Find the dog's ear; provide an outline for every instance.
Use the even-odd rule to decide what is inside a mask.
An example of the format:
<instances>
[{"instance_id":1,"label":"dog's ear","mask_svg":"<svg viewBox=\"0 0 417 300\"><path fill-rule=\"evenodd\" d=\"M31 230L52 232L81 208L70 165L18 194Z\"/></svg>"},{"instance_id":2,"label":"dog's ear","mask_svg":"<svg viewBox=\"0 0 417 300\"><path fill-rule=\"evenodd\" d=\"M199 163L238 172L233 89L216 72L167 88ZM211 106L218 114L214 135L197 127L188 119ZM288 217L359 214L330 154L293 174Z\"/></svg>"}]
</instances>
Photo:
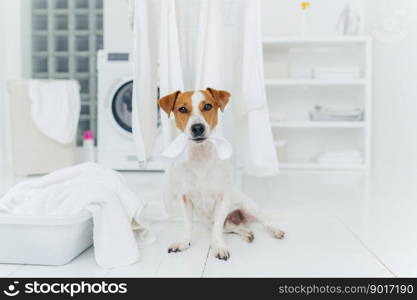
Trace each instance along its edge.
<instances>
[{"instance_id":1,"label":"dog's ear","mask_svg":"<svg viewBox=\"0 0 417 300\"><path fill-rule=\"evenodd\" d=\"M158 100L158 102L161 108L165 111L169 118L171 112L173 111L175 104L176 101L178 97L181 92L180 91L176 91L176 92L170 94L163 97Z\"/></svg>"},{"instance_id":2,"label":"dog's ear","mask_svg":"<svg viewBox=\"0 0 417 300\"><path fill-rule=\"evenodd\" d=\"M231 95L229 92L222 90L218 90L211 88L207 88L206 90L211 94L219 106L221 111L223 112L225 107L229 101L229 99Z\"/></svg>"}]
</instances>

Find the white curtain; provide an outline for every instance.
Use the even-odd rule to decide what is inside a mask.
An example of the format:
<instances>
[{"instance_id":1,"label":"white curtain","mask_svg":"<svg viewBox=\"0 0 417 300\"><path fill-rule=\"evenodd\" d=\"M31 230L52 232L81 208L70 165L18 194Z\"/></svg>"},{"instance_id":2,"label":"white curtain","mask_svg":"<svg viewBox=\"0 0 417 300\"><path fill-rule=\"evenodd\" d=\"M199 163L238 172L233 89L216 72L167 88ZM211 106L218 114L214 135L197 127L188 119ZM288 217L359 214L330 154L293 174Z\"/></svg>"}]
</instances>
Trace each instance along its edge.
<instances>
[{"instance_id":1,"label":"white curtain","mask_svg":"<svg viewBox=\"0 0 417 300\"><path fill-rule=\"evenodd\" d=\"M157 1L147 0L139 0L134 2L134 41L133 52L134 84L132 102L132 124L134 141L137 149L138 159L142 162L146 162L152 153L152 149L155 143L157 130L156 126L157 116L156 112L157 84L157 65L158 55L157 34L159 27L159 21L156 16L158 12Z\"/></svg>"},{"instance_id":2,"label":"white curtain","mask_svg":"<svg viewBox=\"0 0 417 300\"><path fill-rule=\"evenodd\" d=\"M161 97L177 90L197 90L209 87L228 90L232 94L231 103L227 109L222 122L225 136L233 142L235 157L238 163L247 174L258 176L268 176L278 173L278 163L269 118L264 86L260 10L260 0L136 0L135 5L134 28L135 43L134 52L134 78L133 129L139 157L144 162L150 157L156 134L156 92L159 85ZM163 114L162 119L165 145L170 143L176 134L174 123Z\"/></svg>"}]
</instances>

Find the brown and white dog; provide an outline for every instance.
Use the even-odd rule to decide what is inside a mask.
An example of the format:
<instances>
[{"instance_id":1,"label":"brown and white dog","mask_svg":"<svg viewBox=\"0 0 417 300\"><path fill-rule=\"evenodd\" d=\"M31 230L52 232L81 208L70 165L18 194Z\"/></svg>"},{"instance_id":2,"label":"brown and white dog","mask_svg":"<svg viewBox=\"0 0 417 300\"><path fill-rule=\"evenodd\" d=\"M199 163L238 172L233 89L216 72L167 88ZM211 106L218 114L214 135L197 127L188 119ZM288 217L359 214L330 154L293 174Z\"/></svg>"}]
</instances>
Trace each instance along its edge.
<instances>
[{"instance_id":1,"label":"brown and white dog","mask_svg":"<svg viewBox=\"0 0 417 300\"><path fill-rule=\"evenodd\" d=\"M230 160L219 160L215 147L210 141L209 137L211 133L217 126L219 109L223 112L230 98L230 92L208 88L206 90L182 92L178 91L159 99L159 106L169 115L173 112L177 128L187 135L188 159L174 162L172 167L171 176L175 194L179 196L183 213L185 229L182 238L170 246L168 252L177 252L185 250L190 247L192 234L192 214L194 209L213 224L211 242L211 246L215 257L226 261L230 255L223 238L223 233L238 233L246 242L252 242L254 238L253 232L244 226L250 222L256 220L262 223L267 231L274 237L280 239L284 237L284 232L272 226L267 216L257 207L256 203L233 185L232 180L232 168Z\"/></svg>"}]
</instances>

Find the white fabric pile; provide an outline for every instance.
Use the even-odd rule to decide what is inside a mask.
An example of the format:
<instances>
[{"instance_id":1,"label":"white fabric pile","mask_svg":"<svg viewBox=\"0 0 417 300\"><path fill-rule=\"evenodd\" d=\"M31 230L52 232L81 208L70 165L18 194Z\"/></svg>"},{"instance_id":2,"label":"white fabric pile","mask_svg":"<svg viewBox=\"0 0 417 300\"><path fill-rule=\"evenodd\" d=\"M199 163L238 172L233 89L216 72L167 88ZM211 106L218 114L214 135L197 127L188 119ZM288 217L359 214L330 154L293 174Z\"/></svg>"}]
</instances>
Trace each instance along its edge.
<instances>
[{"instance_id":1,"label":"white fabric pile","mask_svg":"<svg viewBox=\"0 0 417 300\"><path fill-rule=\"evenodd\" d=\"M94 226L93 232L94 236L95 257L98 264L103 267L110 268L132 264L139 259L139 251L138 246L143 246L152 242L153 238L147 228L140 222L139 217L145 203L134 194L127 186L122 176L116 172L93 163L87 163L60 170L45 176L28 180L16 185L0 199L0 212L16 215L47 216L65 217L78 213L83 210L87 210L92 213Z\"/></svg>"},{"instance_id":2,"label":"white fabric pile","mask_svg":"<svg viewBox=\"0 0 417 300\"><path fill-rule=\"evenodd\" d=\"M353 121L351 122L358 121L364 121L364 109L357 107L346 107L326 106L316 105L313 111L310 112L309 115L311 121Z\"/></svg>"},{"instance_id":3,"label":"white fabric pile","mask_svg":"<svg viewBox=\"0 0 417 300\"><path fill-rule=\"evenodd\" d=\"M31 112L32 118L35 124L41 131L44 134L50 138L62 144L67 144L73 142L77 131L80 112L80 87L78 82L74 80L29 80L29 97L31 101Z\"/></svg>"},{"instance_id":4,"label":"white fabric pile","mask_svg":"<svg viewBox=\"0 0 417 300\"><path fill-rule=\"evenodd\" d=\"M361 153L357 150L346 150L344 151L331 151L325 152L321 154L317 157L317 162L323 164L360 164L363 162Z\"/></svg>"}]
</instances>

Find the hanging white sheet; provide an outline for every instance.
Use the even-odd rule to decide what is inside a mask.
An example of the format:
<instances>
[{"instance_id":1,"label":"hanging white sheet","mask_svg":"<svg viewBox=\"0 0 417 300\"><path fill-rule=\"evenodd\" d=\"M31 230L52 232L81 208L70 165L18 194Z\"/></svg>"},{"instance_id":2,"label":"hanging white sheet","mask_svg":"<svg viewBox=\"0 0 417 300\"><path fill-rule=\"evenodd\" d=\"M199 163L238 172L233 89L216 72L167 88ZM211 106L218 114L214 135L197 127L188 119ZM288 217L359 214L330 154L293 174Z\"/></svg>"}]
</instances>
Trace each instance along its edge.
<instances>
[{"instance_id":1,"label":"hanging white sheet","mask_svg":"<svg viewBox=\"0 0 417 300\"><path fill-rule=\"evenodd\" d=\"M232 94L230 107L226 109L228 121L224 123L227 138L233 142L237 160L247 174L259 176L275 175L278 171L278 163L269 118L264 85L260 7L260 0L200 0L196 1L174 0L144 0L135 2L135 63L134 112L136 120L132 123L140 158L147 160L154 142L155 124L148 115L154 115L156 78L159 78L160 96L166 95L177 90L214 88L228 90ZM162 120L165 145L170 144L177 133L173 121L162 114Z\"/></svg>"},{"instance_id":2,"label":"hanging white sheet","mask_svg":"<svg viewBox=\"0 0 417 300\"><path fill-rule=\"evenodd\" d=\"M132 122L133 136L137 151L139 161L145 162L149 159L155 142L157 130L156 126L157 118L156 105L157 107L157 41L156 37L159 23L156 17L158 9L157 1L147 0L135 1L134 10L134 29L133 64L134 84L132 102Z\"/></svg>"}]
</instances>

